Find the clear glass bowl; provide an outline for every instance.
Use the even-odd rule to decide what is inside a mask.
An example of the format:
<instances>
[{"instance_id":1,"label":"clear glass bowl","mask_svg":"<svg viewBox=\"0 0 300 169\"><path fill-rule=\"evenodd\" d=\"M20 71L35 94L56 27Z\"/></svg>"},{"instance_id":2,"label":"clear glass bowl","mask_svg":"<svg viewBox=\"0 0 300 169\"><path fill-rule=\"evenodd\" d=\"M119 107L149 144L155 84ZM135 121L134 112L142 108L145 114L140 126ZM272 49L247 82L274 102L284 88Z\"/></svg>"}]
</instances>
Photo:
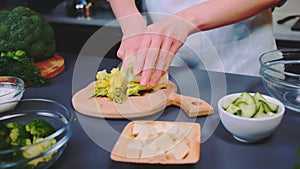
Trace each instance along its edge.
<instances>
[{"instance_id":1,"label":"clear glass bowl","mask_svg":"<svg viewBox=\"0 0 300 169\"><path fill-rule=\"evenodd\" d=\"M21 99L23 95L25 89L24 86L24 81L21 79L17 77L9 76L0 76L0 103L12 101L17 101ZM12 106L7 107L3 106L0 106L0 114L2 111L6 111L6 108L8 108Z\"/></svg>"},{"instance_id":2,"label":"clear glass bowl","mask_svg":"<svg viewBox=\"0 0 300 169\"><path fill-rule=\"evenodd\" d=\"M261 67L260 68L260 74L262 78L263 83L269 94L278 99L288 108L295 111L300 112L300 49L279 49L281 50L276 50L265 53L261 55L259 59Z\"/></svg>"},{"instance_id":3,"label":"clear glass bowl","mask_svg":"<svg viewBox=\"0 0 300 169\"><path fill-rule=\"evenodd\" d=\"M34 160L44 158L44 162L40 162L36 165L35 169L44 169L48 168L60 157L67 145L67 143L71 136L72 132L72 123L74 118L73 115L66 107L59 103L51 100L41 99L21 99L18 103L14 109L0 114L0 122L4 124L11 122L16 122L26 124L31 120L36 118L43 119L50 123L55 129L55 132L42 140L36 143L29 146L14 148L4 150L0 150L0 168L13 169L19 169L26 168L29 163L32 164ZM53 139L57 140L50 146L50 148L43 152L37 154L30 158L24 158L23 152L32 152L36 150L36 147L41 145L53 140ZM5 104L11 104L17 101L12 101L14 102L1 103L0 106L5 106ZM22 155L20 159L19 157L18 155Z\"/></svg>"}]
</instances>

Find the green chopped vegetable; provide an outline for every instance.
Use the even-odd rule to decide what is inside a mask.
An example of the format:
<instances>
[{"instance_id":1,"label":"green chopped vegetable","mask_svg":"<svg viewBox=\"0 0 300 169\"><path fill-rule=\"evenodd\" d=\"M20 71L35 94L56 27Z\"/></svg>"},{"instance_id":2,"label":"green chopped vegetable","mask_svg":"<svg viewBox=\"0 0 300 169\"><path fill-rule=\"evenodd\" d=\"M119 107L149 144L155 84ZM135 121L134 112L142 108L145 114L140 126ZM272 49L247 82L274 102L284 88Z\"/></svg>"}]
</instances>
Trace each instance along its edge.
<instances>
[{"instance_id":1,"label":"green chopped vegetable","mask_svg":"<svg viewBox=\"0 0 300 169\"><path fill-rule=\"evenodd\" d=\"M112 101L115 95L121 88L125 77L125 73L124 71L119 69L120 68L113 68L109 74L106 70L104 70L97 72L96 77L96 84L94 88L94 97L108 97ZM126 96L126 97L133 96L137 96L141 95L142 92L161 89L162 88L166 86L166 85L165 81L160 83L154 87L149 84L149 85L144 86L140 85L140 75L134 75L133 70L133 64L130 64L128 68L129 73L128 77L129 81L127 85ZM122 104L122 100L118 102Z\"/></svg>"},{"instance_id":2,"label":"green chopped vegetable","mask_svg":"<svg viewBox=\"0 0 300 169\"><path fill-rule=\"evenodd\" d=\"M31 144L31 138L32 138L29 132L27 132L24 125L19 123L17 123L11 122L7 124L7 126L10 130L9 139L10 137L11 143L12 145L21 147L22 146L26 146Z\"/></svg>"},{"instance_id":3,"label":"green chopped vegetable","mask_svg":"<svg viewBox=\"0 0 300 169\"><path fill-rule=\"evenodd\" d=\"M25 127L26 131L30 133L34 138L33 139L35 140L39 138L43 138L48 136L55 132L55 130L53 126L49 123L46 121L42 119L34 119L27 123L27 125Z\"/></svg>"}]
</instances>

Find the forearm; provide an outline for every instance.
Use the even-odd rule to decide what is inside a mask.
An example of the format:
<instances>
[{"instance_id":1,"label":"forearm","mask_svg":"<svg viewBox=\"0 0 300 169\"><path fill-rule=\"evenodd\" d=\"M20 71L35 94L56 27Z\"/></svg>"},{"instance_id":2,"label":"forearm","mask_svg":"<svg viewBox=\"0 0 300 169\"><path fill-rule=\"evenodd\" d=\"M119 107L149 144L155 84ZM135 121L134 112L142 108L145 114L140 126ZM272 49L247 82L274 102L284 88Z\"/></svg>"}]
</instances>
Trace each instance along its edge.
<instances>
[{"instance_id":1,"label":"forearm","mask_svg":"<svg viewBox=\"0 0 300 169\"><path fill-rule=\"evenodd\" d=\"M190 33L201 30L202 31L211 29L219 27L237 22L248 18L258 13L263 10L271 7L276 5L280 0L209 0L189 8L181 11L175 14L175 15L184 19L196 26L197 26L198 30L192 30Z\"/></svg>"},{"instance_id":2,"label":"forearm","mask_svg":"<svg viewBox=\"0 0 300 169\"><path fill-rule=\"evenodd\" d=\"M146 26L145 20L144 19L138 10L135 4L135 0L110 0L110 4L114 14L118 20L122 29L123 34L130 34L135 33L138 31L134 29L139 26Z\"/></svg>"}]
</instances>

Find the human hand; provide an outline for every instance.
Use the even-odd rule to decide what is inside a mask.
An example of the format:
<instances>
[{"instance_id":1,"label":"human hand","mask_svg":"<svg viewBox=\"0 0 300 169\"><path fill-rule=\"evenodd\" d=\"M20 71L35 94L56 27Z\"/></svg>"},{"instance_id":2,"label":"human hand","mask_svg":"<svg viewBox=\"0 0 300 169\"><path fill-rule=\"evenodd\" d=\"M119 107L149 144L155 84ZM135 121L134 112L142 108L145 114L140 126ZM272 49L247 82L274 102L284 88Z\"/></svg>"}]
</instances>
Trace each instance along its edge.
<instances>
[{"instance_id":1,"label":"human hand","mask_svg":"<svg viewBox=\"0 0 300 169\"><path fill-rule=\"evenodd\" d=\"M142 73L140 81L141 85L147 85L149 82L153 87L157 84L164 72L166 72L172 62L175 55L179 49L183 44L188 36L196 27L183 19L173 15L170 15L157 22L152 24L147 27L144 33L140 37L139 35L137 41L133 42L136 44L139 43L138 49L133 50L137 51L135 64L133 70L135 74Z\"/></svg>"},{"instance_id":2,"label":"human hand","mask_svg":"<svg viewBox=\"0 0 300 169\"><path fill-rule=\"evenodd\" d=\"M119 48L117 52L117 56L123 61L122 66L122 68L127 69L128 64L131 60L130 58L135 55L139 47L138 43L139 44L142 38L142 33L144 33L146 29L146 23L142 16L138 14L129 17L125 17L118 21L123 24L122 29L123 35L121 43Z\"/></svg>"}]
</instances>

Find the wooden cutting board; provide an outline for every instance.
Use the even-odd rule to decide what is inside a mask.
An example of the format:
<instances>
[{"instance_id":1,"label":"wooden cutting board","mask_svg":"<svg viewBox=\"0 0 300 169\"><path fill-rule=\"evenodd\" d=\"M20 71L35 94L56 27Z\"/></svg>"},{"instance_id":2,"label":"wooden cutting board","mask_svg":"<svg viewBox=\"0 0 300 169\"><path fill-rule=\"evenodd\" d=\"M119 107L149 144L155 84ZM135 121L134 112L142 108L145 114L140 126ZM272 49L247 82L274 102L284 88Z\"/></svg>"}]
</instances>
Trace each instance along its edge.
<instances>
[{"instance_id":1,"label":"wooden cutting board","mask_svg":"<svg viewBox=\"0 0 300 169\"><path fill-rule=\"evenodd\" d=\"M90 83L88 86L75 93L72 99L72 104L76 111L82 114L94 117L103 118L111 118L115 119L132 118L142 117L152 115L159 112L164 109L169 105L173 105L177 106L181 108L186 112L189 117L193 117L207 115L213 113L213 107L203 100L198 98L177 94L177 88L175 84L169 81L167 87L154 92L147 93L141 96L134 96L128 97L128 99L121 104L116 103L105 97L100 97L88 98L93 95L93 93L95 82Z\"/></svg>"},{"instance_id":2,"label":"wooden cutting board","mask_svg":"<svg viewBox=\"0 0 300 169\"><path fill-rule=\"evenodd\" d=\"M48 59L42 61L35 64L37 68L39 68L41 72L41 76L45 78L49 78L49 79L54 77L61 73L65 68L65 63L64 58L59 55L55 54L54 56Z\"/></svg>"}]
</instances>

